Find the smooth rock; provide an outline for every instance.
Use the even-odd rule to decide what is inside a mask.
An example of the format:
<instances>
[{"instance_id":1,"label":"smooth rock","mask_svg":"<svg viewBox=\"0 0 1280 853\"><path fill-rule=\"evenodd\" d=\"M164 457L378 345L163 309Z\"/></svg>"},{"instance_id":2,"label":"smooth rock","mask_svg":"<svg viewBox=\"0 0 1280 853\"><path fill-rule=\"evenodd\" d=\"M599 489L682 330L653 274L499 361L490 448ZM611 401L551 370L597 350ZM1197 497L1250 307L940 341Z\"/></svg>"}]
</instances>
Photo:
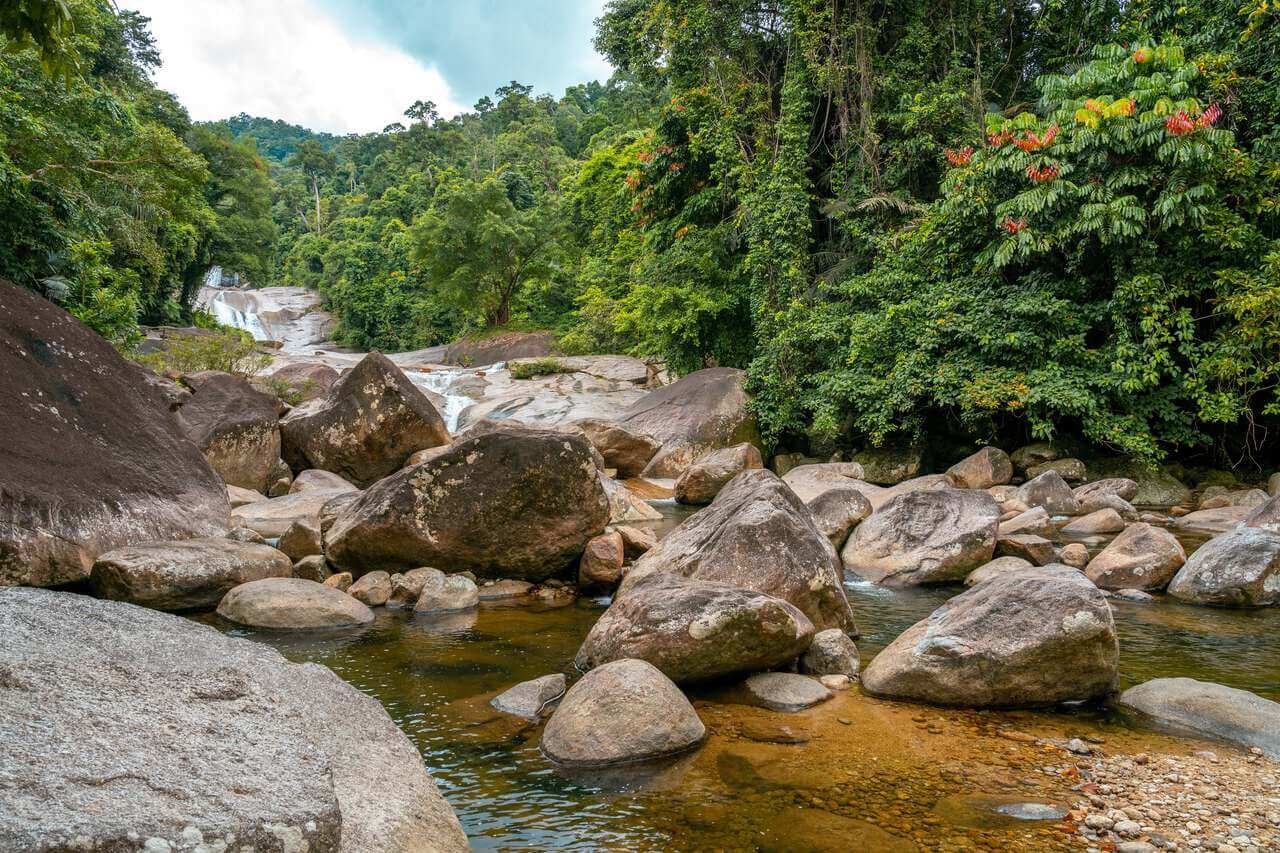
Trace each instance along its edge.
<instances>
[{"instance_id":1,"label":"smooth rock","mask_svg":"<svg viewBox=\"0 0 1280 853\"><path fill-rule=\"evenodd\" d=\"M238 624L259 628L294 630L304 630L358 627L372 622L375 616L369 608L345 593L310 580L287 577L275 577L243 584L232 589L224 596L217 609L218 615Z\"/></svg>"},{"instance_id":2,"label":"smooth rock","mask_svg":"<svg viewBox=\"0 0 1280 853\"><path fill-rule=\"evenodd\" d=\"M1090 536L1122 532L1126 526L1125 521L1115 509L1105 508L1081 516L1069 522L1061 528L1063 534L1078 536Z\"/></svg>"},{"instance_id":3,"label":"smooth rock","mask_svg":"<svg viewBox=\"0 0 1280 853\"><path fill-rule=\"evenodd\" d=\"M1029 480L1019 488L1018 499L1029 507L1042 507L1051 515L1067 514L1072 515L1079 513L1080 506L1071 489L1064 480L1056 471L1048 470Z\"/></svg>"},{"instance_id":4,"label":"smooth rock","mask_svg":"<svg viewBox=\"0 0 1280 853\"><path fill-rule=\"evenodd\" d=\"M1224 487L1213 486L1205 489L1199 505L1200 510L1228 507L1256 507L1266 503L1269 498L1268 494L1260 489L1244 489L1230 490Z\"/></svg>"},{"instance_id":5,"label":"smooth rock","mask_svg":"<svg viewBox=\"0 0 1280 853\"><path fill-rule=\"evenodd\" d=\"M231 516L234 526L248 528L269 539L277 539L283 536L296 520L310 520L319 524L323 507L331 500L351 493L341 493L322 490L314 490L295 494L291 494L245 505L232 510Z\"/></svg>"},{"instance_id":6,"label":"smooth rock","mask_svg":"<svg viewBox=\"0 0 1280 853\"><path fill-rule=\"evenodd\" d=\"M1280 760L1280 704L1263 698L1251 692L1187 678L1159 678L1142 683L1123 692L1118 700L1121 707L1141 714L1159 726L1204 737L1215 738L1246 747L1256 747L1273 760Z\"/></svg>"},{"instance_id":7,"label":"smooth rock","mask_svg":"<svg viewBox=\"0 0 1280 853\"><path fill-rule=\"evenodd\" d=\"M392 586L389 573L382 571L373 571L361 576L353 581L346 591L352 597L370 607L382 606L386 604L392 591Z\"/></svg>"},{"instance_id":8,"label":"smooth rock","mask_svg":"<svg viewBox=\"0 0 1280 853\"><path fill-rule=\"evenodd\" d=\"M1088 550L1082 543L1070 543L1062 547L1060 555L1060 562L1070 567L1083 570L1087 566L1089 559Z\"/></svg>"},{"instance_id":9,"label":"smooth rock","mask_svg":"<svg viewBox=\"0 0 1280 853\"><path fill-rule=\"evenodd\" d=\"M1194 552L1169 583L1168 593L1175 598L1193 604L1233 607L1253 607L1280 604L1280 535L1264 529L1244 527L1211 539Z\"/></svg>"},{"instance_id":10,"label":"smooth rock","mask_svg":"<svg viewBox=\"0 0 1280 853\"><path fill-rule=\"evenodd\" d=\"M1056 551L1052 542L1042 537L1028 534L1014 534L1006 536L1000 536L997 540L996 552L1001 555L1023 559L1037 566L1044 566L1053 563L1056 556Z\"/></svg>"},{"instance_id":11,"label":"smooth rock","mask_svg":"<svg viewBox=\"0 0 1280 853\"><path fill-rule=\"evenodd\" d=\"M277 547L295 562L305 557L323 554L319 515L295 519L280 538Z\"/></svg>"},{"instance_id":12,"label":"smooth rock","mask_svg":"<svg viewBox=\"0 0 1280 853\"><path fill-rule=\"evenodd\" d=\"M998 527L998 536L1027 535L1046 537L1053 535L1056 530L1048 512L1042 507L1037 506L1021 512L1009 520L1001 522Z\"/></svg>"},{"instance_id":13,"label":"smooth rock","mask_svg":"<svg viewBox=\"0 0 1280 853\"><path fill-rule=\"evenodd\" d=\"M490 705L499 711L533 721L538 721L547 711L549 706L565 694L567 684L566 677L561 673L555 673L519 683L490 700Z\"/></svg>"},{"instance_id":14,"label":"smooth rock","mask_svg":"<svg viewBox=\"0 0 1280 853\"><path fill-rule=\"evenodd\" d=\"M315 469L309 469L300 472L292 479L288 493L296 493L319 490L335 494L358 491L357 487L338 475L331 472Z\"/></svg>"},{"instance_id":15,"label":"smooth rock","mask_svg":"<svg viewBox=\"0 0 1280 853\"><path fill-rule=\"evenodd\" d=\"M625 557L625 545L622 535L616 531L608 531L591 539L587 543L579 564L578 581L580 587L587 588L597 587L612 588L620 581Z\"/></svg>"},{"instance_id":16,"label":"smooth rock","mask_svg":"<svg viewBox=\"0 0 1280 853\"><path fill-rule=\"evenodd\" d=\"M1115 511L1125 522L1139 521L1140 517L1135 507L1126 500L1115 494L1105 493L1091 494L1080 501L1080 512L1085 515L1108 509Z\"/></svg>"},{"instance_id":17,"label":"smooth rock","mask_svg":"<svg viewBox=\"0 0 1280 853\"><path fill-rule=\"evenodd\" d=\"M1120 477L1114 477L1092 481L1076 487L1073 492L1078 501L1083 504L1089 500L1108 495L1115 496L1129 503L1138 493L1139 487L1137 483L1131 479Z\"/></svg>"},{"instance_id":18,"label":"smooth rock","mask_svg":"<svg viewBox=\"0 0 1280 853\"><path fill-rule=\"evenodd\" d=\"M244 378L217 371L206 371L183 376L182 382L192 393L177 410L175 417L186 436L196 445L227 484L266 493L274 479L272 474L281 451L281 440L275 399L257 390Z\"/></svg>"},{"instance_id":19,"label":"smooth rock","mask_svg":"<svg viewBox=\"0 0 1280 853\"><path fill-rule=\"evenodd\" d=\"M826 536L834 548L839 549L843 546L853 528L872 513L872 506L859 489L850 486L838 486L824 492L806 503L820 532Z\"/></svg>"},{"instance_id":20,"label":"smooth rock","mask_svg":"<svg viewBox=\"0 0 1280 853\"><path fill-rule=\"evenodd\" d=\"M286 554L266 545L240 542L225 538L213 538L148 543L120 548L103 554L95 561L89 580L96 596L113 600L124 601L154 609L175 611L214 608L229 589L246 582L271 577L288 577L293 567Z\"/></svg>"},{"instance_id":21,"label":"smooth rock","mask_svg":"<svg viewBox=\"0 0 1280 853\"><path fill-rule=\"evenodd\" d=\"M744 683L745 690L756 702L769 709L781 712L797 712L818 704L829 699L833 696L832 692L819 681L808 676L781 672L762 672L748 677Z\"/></svg>"},{"instance_id":22,"label":"smooth rock","mask_svg":"<svg viewBox=\"0 0 1280 853\"><path fill-rule=\"evenodd\" d=\"M246 489L237 486L227 485L227 491L228 497L231 508L235 508L267 499L265 495L257 491Z\"/></svg>"},{"instance_id":23,"label":"smooth rock","mask_svg":"<svg viewBox=\"0 0 1280 853\"><path fill-rule=\"evenodd\" d=\"M1228 506L1183 513L1172 525L1174 529L1187 533L1214 536L1233 530L1242 525L1254 510L1250 507L1236 506Z\"/></svg>"},{"instance_id":24,"label":"smooth rock","mask_svg":"<svg viewBox=\"0 0 1280 853\"><path fill-rule=\"evenodd\" d=\"M522 598L531 595L534 591L534 585L526 581L511 579L503 579L484 583L478 589L480 602L493 601L502 601Z\"/></svg>"},{"instance_id":25,"label":"smooth rock","mask_svg":"<svg viewBox=\"0 0 1280 853\"><path fill-rule=\"evenodd\" d=\"M832 628L821 631L815 634L808 649L801 658L800 667L803 672L818 676L842 675L852 679L857 677L860 666L859 654L855 644L842 630Z\"/></svg>"},{"instance_id":26,"label":"smooth rock","mask_svg":"<svg viewBox=\"0 0 1280 853\"><path fill-rule=\"evenodd\" d=\"M1138 523L1128 527L1088 563L1084 574L1102 589L1126 589L1159 590L1164 588L1186 560L1185 551L1174 535L1167 530L1144 523Z\"/></svg>"},{"instance_id":27,"label":"smooth rock","mask_svg":"<svg viewBox=\"0 0 1280 853\"><path fill-rule=\"evenodd\" d=\"M327 562L323 556L318 554L304 557L296 561L292 568L291 577L301 578L324 584L332 575L329 570Z\"/></svg>"},{"instance_id":28,"label":"smooth rock","mask_svg":"<svg viewBox=\"0 0 1280 853\"><path fill-rule=\"evenodd\" d=\"M763 468L763 460L758 448L748 442L712 451L697 457L675 482L675 498L679 503L698 505L709 504L724 486L735 476L745 470Z\"/></svg>"},{"instance_id":29,"label":"smooth rock","mask_svg":"<svg viewBox=\"0 0 1280 853\"><path fill-rule=\"evenodd\" d=\"M1048 471L1054 471L1067 482L1083 482L1086 478L1086 466L1081 460L1073 458L1066 458L1046 462L1026 468L1025 472L1028 479L1032 479Z\"/></svg>"},{"instance_id":30,"label":"smooth rock","mask_svg":"<svg viewBox=\"0 0 1280 853\"><path fill-rule=\"evenodd\" d=\"M602 457L606 466L615 469L619 478L638 477L661 447L661 443L654 438L620 423L595 419L584 419L575 422Z\"/></svg>"},{"instance_id":31,"label":"smooth rock","mask_svg":"<svg viewBox=\"0 0 1280 853\"><path fill-rule=\"evenodd\" d=\"M428 567L420 567L406 572L393 574L389 576L390 591L385 605L392 608L405 608L415 606L422 593L424 587L429 579L443 577L444 573L437 569Z\"/></svg>"},{"instance_id":32,"label":"smooth rock","mask_svg":"<svg viewBox=\"0 0 1280 853\"><path fill-rule=\"evenodd\" d=\"M996 558L971 572L964 580L964 586L970 587L987 580L1009 573L1019 572L1032 568L1033 563L1026 559L1016 556L1002 556Z\"/></svg>"},{"instance_id":33,"label":"smooth rock","mask_svg":"<svg viewBox=\"0 0 1280 853\"><path fill-rule=\"evenodd\" d=\"M473 580L460 574L448 575L434 574L425 578L419 597L414 607L414 613L426 614L448 612L473 609L478 606L479 600L478 588Z\"/></svg>"},{"instance_id":34,"label":"smooth rock","mask_svg":"<svg viewBox=\"0 0 1280 853\"><path fill-rule=\"evenodd\" d=\"M622 538L625 558L634 560L656 546L658 540L654 531L626 525L621 525L613 528Z\"/></svg>"},{"instance_id":35,"label":"smooth rock","mask_svg":"<svg viewBox=\"0 0 1280 853\"><path fill-rule=\"evenodd\" d=\"M1013 466L1009 456L1003 450L993 447L985 447L950 467L947 472L948 477L958 488L985 489L1009 483L1013 475Z\"/></svg>"}]
</instances>

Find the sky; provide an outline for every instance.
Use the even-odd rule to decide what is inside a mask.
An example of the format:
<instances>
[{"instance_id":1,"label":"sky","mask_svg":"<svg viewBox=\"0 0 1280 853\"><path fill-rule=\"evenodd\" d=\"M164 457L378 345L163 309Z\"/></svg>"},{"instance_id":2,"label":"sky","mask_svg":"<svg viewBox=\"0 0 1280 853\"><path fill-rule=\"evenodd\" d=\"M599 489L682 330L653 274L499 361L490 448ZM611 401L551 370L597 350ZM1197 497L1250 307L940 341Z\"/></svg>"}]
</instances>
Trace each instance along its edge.
<instances>
[{"instance_id":1,"label":"sky","mask_svg":"<svg viewBox=\"0 0 1280 853\"><path fill-rule=\"evenodd\" d=\"M403 111L416 100L433 100L444 117L468 110L480 98L514 79L559 96L568 85L609 77L611 67L591 47L595 20L606 0L121 0L119 5L147 15L164 63L154 76L158 86L174 93L196 120L216 120L244 112L334 133L371 132L403 119Z\"/></svg>"}]
</instances>

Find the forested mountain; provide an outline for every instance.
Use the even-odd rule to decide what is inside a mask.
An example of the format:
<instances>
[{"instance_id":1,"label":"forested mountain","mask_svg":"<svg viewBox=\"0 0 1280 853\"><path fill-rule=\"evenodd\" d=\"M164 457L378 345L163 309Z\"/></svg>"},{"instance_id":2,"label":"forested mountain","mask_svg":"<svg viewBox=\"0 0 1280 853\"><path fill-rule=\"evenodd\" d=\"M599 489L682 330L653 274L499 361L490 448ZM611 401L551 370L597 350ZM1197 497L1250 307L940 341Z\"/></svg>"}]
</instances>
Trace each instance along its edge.
<instances>
[{"instance_id":1,"label":"forested mountain","mask_svg":"<svg viewBox=\"0 0 1280 853\"><path fill-rule=\"evenodd\" d=\"M3 21L29 48L0 57L0 273L46 291L119 341L136 320L176 319L189 309L193 283L211 262L242 272L251 283L315 287L338 316L341 341L361 348L408 349L499 326L555 329L566 351L619 351L664 359L678 372L716 363L749 368L756 409L768 437L817 448L849 443L910 441L941 432L961 438L1068 435L1139 457L1208 449L1232 462L1275 451L1280 373L1280 20L1273 5L1225 0L1033 3L1028 1L854 4L833 0L613 0L598 23L597 46L618 71L612 79L547 96L514 81L451 120L421 100L385 131L341 138L246 115L198 128L146 75L158 60L143 19L92 0L74 0L74 28L41 38Z\"/></svg>"}]
</instances>

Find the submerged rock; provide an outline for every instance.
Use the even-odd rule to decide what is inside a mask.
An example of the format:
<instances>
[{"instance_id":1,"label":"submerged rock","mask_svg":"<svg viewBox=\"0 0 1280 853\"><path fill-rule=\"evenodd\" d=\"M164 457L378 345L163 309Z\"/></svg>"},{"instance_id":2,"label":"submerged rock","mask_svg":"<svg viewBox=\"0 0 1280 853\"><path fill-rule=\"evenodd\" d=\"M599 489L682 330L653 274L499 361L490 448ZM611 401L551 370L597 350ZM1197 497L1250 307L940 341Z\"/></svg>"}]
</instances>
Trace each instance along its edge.
<instances>
[{"instance_id":1,"label":"submerged rock","mask_svg":"<svg viewBox=\"0 0 1280 853\"><path fill-rule=\"evenodd\" d=\"M196 622L125 604L33 589L0 589L0 742L0 775L6 782L0 829L3 847L15 850L132 850L193 849L193 830L211 850L234 838L229 848L335 850L344 853L391 853L406 850L465 851L468 843L455 816L424 769L420 755L375 699L361 694L321 665L290 663L267 645L229 637ZM68 732L92 733L68 749Z\"/></svg>"},{"instance_id":2,"label":"submerged rock","mask_svg":"<svg viewBox=\"0 0 1280 853\"><path fill-rule=\"evenodd\" d=\"M752 699L769 709L782 712L797 712L818 704L831 698L834 694L819 681L810 677L793 673L773 672L762 672L748 677L744 683L745 690Z\"/></svg>"},{"instance_id":3,"label":"submerged rock","mask_svg":"<svg viewBox=\"0 0 1280 853\"><path fill-rule=\"evenodd\" d=\"M224 596L217 609L218 615L230 621L251 627L273 629L302 630L359 627L372 622L375 616L369 608L344 592L311 580L296 578L269 578L243 584L232 589Z\"/></svg>"},{"instance_id":4,"label":"submerged rock","mask_svg":"<svg viewBox=\"0 0 1280 853\"><path fill-rule=\"evenodd\" d=\"M547 712L547 707L566 693L566 677L560 672L520 683L493 698L490 703L496 710L532 721L536 721Z\"/></svg>"},{"instance_id":5,"label":"submerged rock","mask_svg":"<svg viewBox=\"0 0 1280 853\"><path fill-rule=\"evenodd\" d=\"M1264 529L1244 527L1214 538L1195 551L1169 583L1168 593L1175 598L1193 604L1235 607L1252 607L1280 604L1280 535Z\"/></svg>"},{"instance_id":6,"label":"submerged rock","mask_svg":"<svg viewBox=\"0 0 1280 853\"><path fill-rule=\"evenodd\" d=\"M1183 547L1168 530L1145 523L1138 523L1128 527L1088 563L1084 573L1100 588L1116 590L1122 589L1160 590L1164 588L1187 559Z\"/></svg>"},{"instance_id":7,"label":"submerged rock","mask_svg":"<svg viewBox=\"0 0 1280 853\"><path fill-rule=\"evenodd\" d=\"M183 376L183 383L193 392L182 403L176 414L177 421L187 436L204 454L214 469L228 485L265 492L271 487L276 464L280 457L281 440L275 399L255 389L244 378L217 371L205 371Z\"/></svg>"},{"instance_id":8,"label":"submerged rock","mask_svg":"<svg viewBox=\"0 0 1280 853\"><path fill-rule=\"evenodd\" d=\"M189 610L215 607L228 590L243 583L270 577L289 577L293 564L285 554L267 545L247 543L225 538L146 543L113 550L100 556L92 569L90 580L95 594L103 598L131 603L159 610Z\"/></svg>"},{"instance_id":9,"label":"submerged rock","mask_svg":"<svg viewBox=\"0 0 1280 853\"><path fill-rule=\"evenodd\" d=\"M948 477L958 488L979 489L987 489L995 486L1009 483L1013 476L1013 467L1009 455L1002 450L994 447L985 447L950 467L947 472Z\"/></svg>"},{"instance_id":10,"label":"submerged rock","mask_svg":"<svg viewBox=\"0 0 1280 853\"><path fill-rule=\"evenodd\" d=\"M763 468L763 460L758 448L749 442L730 447L714 450L700 456L680 475L675 484L676 500L681 503L699 505L709 504L730 479L745 470Z\"/></svg>"},{"instance_id":11,"label":"submerged rock","mask_svg":"<svg viewBox=\"0 0 1280 853\"><path fill-rule=\"evenodd\" d=\"M705 728L689 701L672 682L650 663L638 660L619 660L593 669L569 689L543 731L540 744L544 754L556 763L580 767L597 767L656 759L682 752L699 744L705 736Z\"/></svg>"},{"instance_id":12,"label":"submerged rock","mask_svg":"<svg viewBox=\"0 0 1280 853\"><path fill-rule=\"evenodd\" d=\"M1032 707L1093 698L1110 692L1117 678L1118 644L1111 610L1103 594L1077 570L1052 566L1008 573L990 579L953 598L898 637L872 660L862 674L863 688L876 695L953 706L992 707Z\"/></svg>"},{"instance_id":13,"label":"submerged rock","mask_svg":"<svg viewBox=\"0 0 1280 853\"><path fill-rule=\"evenodd\" d=\"M1141 714L1159 726L1199 736L1219 739L1243 746L1257 748L1274 760L1280 760L1280 704L1263 698L1253 693L1213 683L1186 678L1159 678L1148 681L1124 691L1118 699L1121 707Z\"/></svg>"}]
</instances>

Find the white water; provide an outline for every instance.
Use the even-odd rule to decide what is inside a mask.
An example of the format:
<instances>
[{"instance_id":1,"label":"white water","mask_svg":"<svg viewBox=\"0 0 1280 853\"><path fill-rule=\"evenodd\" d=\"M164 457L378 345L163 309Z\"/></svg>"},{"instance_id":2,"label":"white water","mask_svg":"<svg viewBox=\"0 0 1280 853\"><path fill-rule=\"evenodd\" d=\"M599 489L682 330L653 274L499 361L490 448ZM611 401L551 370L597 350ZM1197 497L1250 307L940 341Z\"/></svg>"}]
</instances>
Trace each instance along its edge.
<instances>
[{"instance_id":1,"label":"white water","mask_svg":"<svg viewBox=\"0 0 1280 853\"><path fill-rule=\"evenodd\" d=\"M257 340L273 340L272 333L256 312L248 311L241 311L226 301L227 292L217 292L209 301L206 307L213 312L219 323L247 331Z\"/></svg>"},{"instance_id":2,"label":"white water","mask_svg":"<svg viewBox=\"0 0 1280 853\"><path fill-rule=\"evenodd\" d=\"M450 433L456 432L459 420L464 410L475 402L473 398L451 392L452 386L463 375L475 372L466 368L438 368L428 372L413 371L408 375L412 382L416 385L440 395L444 402L440 413Z\"/></svg>"}]
</instances>

